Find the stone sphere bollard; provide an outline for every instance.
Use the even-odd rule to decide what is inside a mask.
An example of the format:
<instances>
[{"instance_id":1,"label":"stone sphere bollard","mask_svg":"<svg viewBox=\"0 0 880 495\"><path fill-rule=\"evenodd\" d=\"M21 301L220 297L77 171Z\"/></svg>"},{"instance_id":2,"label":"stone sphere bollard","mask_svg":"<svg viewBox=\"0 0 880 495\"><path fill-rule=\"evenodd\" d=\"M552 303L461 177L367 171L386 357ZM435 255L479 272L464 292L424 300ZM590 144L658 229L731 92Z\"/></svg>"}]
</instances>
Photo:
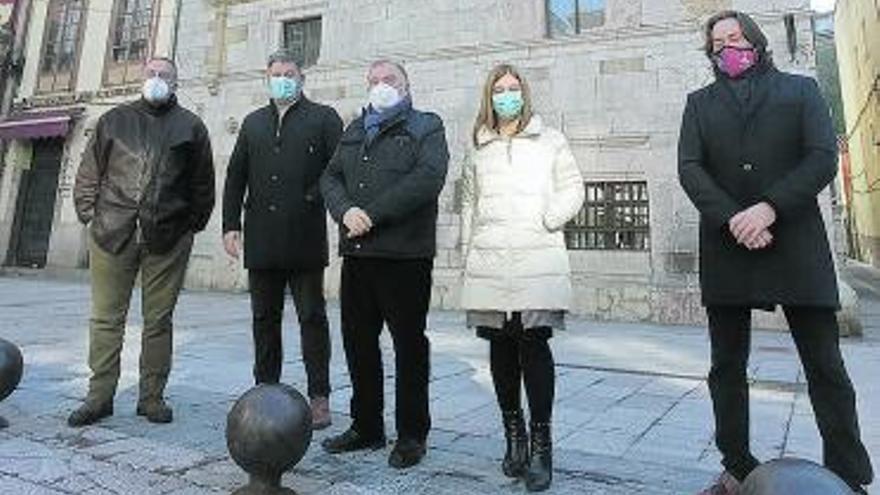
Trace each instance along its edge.
<instances>
[{"instance_id":1,"label":"stone sphere bollard","mask_svg":"<svg viewBox=\"0 0 880 495\"><path fill-rule=\"evenodd\" d=\"M249 484L235 491L233 495L269 495L296 494L292 490L281 487L281 475L295 466L304 456L312 440L312 418L309 403L295 388L282 384L263 384L250 389L237 400L227 417L226 437L228 449L234 461L251 476Z\"/></svg>"},{"instance_id":2,"label":"stone sphere bollard","mask_svg":"<svg viewBox=\"0 0 880 495\"><path fill-rule=\"evenodd\" d=\"M0 402L7 397L15 390L21 380L23 369L23 359L19 348L10 342L0 338ZM7 427L9 423L0 415L0 429Z\"/></svg>"},{"instance_id":3,"label":"stone sphere bollard","mask_svg":"<svg viewBox=\"0 0 880 495\"><path fill-rule=\"evenodd\" d=\"M852 490L837 475L822 466L806 460L791 458L784 458L770 461L759 466L747 477L738 491L738 495L852 495Z\"/></svg>"}]
</instances>

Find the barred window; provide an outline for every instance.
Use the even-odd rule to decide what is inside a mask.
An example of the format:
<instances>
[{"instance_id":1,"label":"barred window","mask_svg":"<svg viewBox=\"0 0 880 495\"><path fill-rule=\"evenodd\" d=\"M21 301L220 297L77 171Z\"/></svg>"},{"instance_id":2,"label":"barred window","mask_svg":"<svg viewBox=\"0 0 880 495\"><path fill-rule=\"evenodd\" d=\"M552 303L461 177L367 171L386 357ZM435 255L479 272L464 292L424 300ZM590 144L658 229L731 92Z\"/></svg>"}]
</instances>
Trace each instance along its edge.
<instances>
[{"instance_id":1,"label":"barred window","mask_svg":"<svg viewBox=\"0 0 880 495\"><path fill-rule=\"evenodd\" d=\"M571 250L619 250L642 251L650 249L649 205L647 187L647 183L642 180L632 182L589 182L585 184L586 192L586 200L582 209L575 218L566 225L565 230L566 246Z\"/></svg>"},{"instance_id":2,"label":"barred window","mask_svg":"<svg viewBox=\"0 0 880 495\"><path fill-rule=\"evenodd\" d=\"M546 0L546 11L548 36L552 37L562 35L575 35L587 30L605 25L606 16L606 0Z\"/></svg>"},{"instance_id":3,"label":"barred window","mask_svg":"<svg viewBox=\"0 0 880 495\"><path fill-rule=\"evenodd\" d=\"M73 91L75 87L85 10L85 0L51 0L49 7L43 43L42 55L36 89L36 93L45 93Z\"/></svg>"},{"instance_id":4,"label":"barred window","mask_svg":"<svg viewBox=\"0 0 880 495\"><path fill-rule=\"evenodd\" d=\"M319 16L315 18L288 21L283 24L283 45L285 50L292 54L300 68L305 68L316 64L320 55L320 50L322 26L322 20Z\"/></svg>"},{"instance_id":5,"label":"barred window","mask_svg":"<svg viewBox=\"0 0 880 495\"><path fill-rule=\"evenodd\" d=\"M123 85L139 82L142 78L142 67L150 55L155 26L155 0L116 0L114 4L113 15L110 31L108 51L104 77L105 84L110 86Z\"/></svg>"}]
</instances>

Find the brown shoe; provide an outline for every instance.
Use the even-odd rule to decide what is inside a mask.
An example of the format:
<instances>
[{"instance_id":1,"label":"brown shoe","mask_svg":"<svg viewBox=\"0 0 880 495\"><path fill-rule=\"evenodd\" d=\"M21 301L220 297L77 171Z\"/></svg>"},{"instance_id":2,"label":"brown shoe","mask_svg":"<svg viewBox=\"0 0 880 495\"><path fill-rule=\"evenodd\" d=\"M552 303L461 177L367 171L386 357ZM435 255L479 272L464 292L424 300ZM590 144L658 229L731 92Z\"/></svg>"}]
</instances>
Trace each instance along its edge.
<instances>
[{"instance_id":1,"label":"brown shoe","mask_svg":"<svg viewBox=\"0 0 880 495\"><path fill-rule=\"evenodd\" d=\"M331 426L331 415L329 407L329 401L327 397L316 397L311 399L312 427L313 430L321 430Z\"/></svg>"},{"instance_id":2,"label":"brown shoe","mask_svg":"<svg viewBox=\"0 0 880 495\"><path fill-rule=\"evenodd\" d=\"M740 482L732 475L728 471L724 471L719 475L714 484L700 492L698 495L735 495L738 493L740 486Z\"/></svg>"},{"instance_id":3,"label":"brown shoe","mask_svg":"<svg viewBox=\"0 0 880 495\"><path fill-rule=\"evenodd\" d=\"M173 422L173 411L164 400L159 399L157 400L153 400L139 401L137 405L136 412L137 416L145 416L148 421L152 423L159 423L161 424Z\"/></svg>"},{"instance_id":4,"label":"brown shoe","mask_svg":"<svg viewBox=\"0 0 880 495\"><path fill-rule=\"evenodd\" d=\"M91 403L87 401L77 409L72 412L68 418L67 422L70 427L80 427L93 424L113 414L113 401L100 404Z\"/></svg>"}]
</instances>

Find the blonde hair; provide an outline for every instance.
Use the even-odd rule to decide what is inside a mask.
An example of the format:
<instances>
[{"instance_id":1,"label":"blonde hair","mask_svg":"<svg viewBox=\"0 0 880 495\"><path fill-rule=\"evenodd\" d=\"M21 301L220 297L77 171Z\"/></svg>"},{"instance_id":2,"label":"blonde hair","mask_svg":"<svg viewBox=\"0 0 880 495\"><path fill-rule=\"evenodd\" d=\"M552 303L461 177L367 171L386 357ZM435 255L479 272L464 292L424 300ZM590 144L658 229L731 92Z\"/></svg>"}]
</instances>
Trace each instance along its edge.
<instances>
[{"instance_id":1,"label":"blonde hair","mask_svg":"<svg viewBox=\"0 0 880 495\"><path fill-rule=\"evenodd\" d=\"M493 130L498 130L499 121L493 107L492 100L495 85L499 79L509 74L519 81L524 104L520 115L517 130L517 134L527 127L533 115L531 92L528 83L518 70L511 64L499 64L490 71L482 90L480 108L473 129L473 138L474 146L479 146L478 135L483 127Z\"/></svg>"}]
</instances>

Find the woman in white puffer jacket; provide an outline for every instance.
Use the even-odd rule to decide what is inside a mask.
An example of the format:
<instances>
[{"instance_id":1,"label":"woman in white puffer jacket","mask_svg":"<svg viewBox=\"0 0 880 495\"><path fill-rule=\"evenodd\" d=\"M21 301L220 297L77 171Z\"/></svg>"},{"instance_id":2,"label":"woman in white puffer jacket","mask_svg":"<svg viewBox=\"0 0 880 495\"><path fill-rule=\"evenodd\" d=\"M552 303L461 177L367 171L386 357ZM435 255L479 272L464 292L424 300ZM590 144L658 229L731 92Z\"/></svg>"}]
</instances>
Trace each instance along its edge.
<instances>
[{"instance_id":1,"label":"woman in white puffer jacket","mask_svg":"<svg viewBox=\"0 0 880 495\"><path fill-rule=\"evenodd\" d=\"M548 341L554 329L563 328L572 293L569 262L562 228L581 209L584 198L584 184L564 134L544 125L538 115L533 115L528 84L516 69L509 65L500 65L491 71L487 80L473 134L474 150L463 171L461 237L465 263L461 304L467 311L468 325L490 341L490 360L494 386L504 421L507 449L502 467L505 474L512 477L524 476L528 491L542 491L550 486L552 474L552 456L550 432L555 379L553 358ZM530 408L531 444L527 439L520 397L524 382Z\"/></svg>"}]
</instances>

